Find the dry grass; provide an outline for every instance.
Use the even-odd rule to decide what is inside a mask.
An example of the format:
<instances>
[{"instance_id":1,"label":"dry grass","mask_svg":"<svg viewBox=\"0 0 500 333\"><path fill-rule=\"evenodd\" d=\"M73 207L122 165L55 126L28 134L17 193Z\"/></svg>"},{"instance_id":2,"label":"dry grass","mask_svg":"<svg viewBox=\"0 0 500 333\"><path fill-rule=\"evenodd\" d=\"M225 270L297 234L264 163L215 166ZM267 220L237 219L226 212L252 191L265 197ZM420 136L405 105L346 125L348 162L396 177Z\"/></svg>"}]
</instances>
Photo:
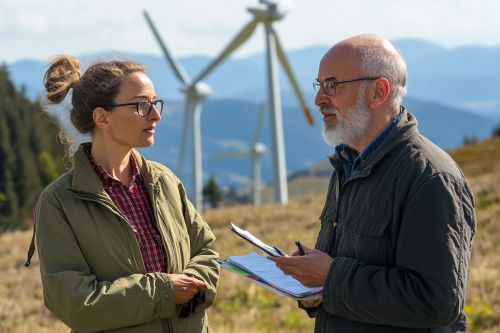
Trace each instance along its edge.
<instances>
[{"instance_id":1,"label":"dry grass","mask_svg":"<svg viewBox=\"0 0 500 333\"><path fill-rule=\"evenodd\" d=\"M474 247L466 311L469 321L469 332L494 333L500 332L500 243L500 139L467 146L452 153L467 175L475 193L478 219L478 228ZM232 221L260 236L263 240L280 247L287 252L294 250L293 241L300 238L306 245L312 246L318 229L317 221L323 204L324 195L292 196L301 198L286 206L266 205L260 207L240 206L209 211L203 214L218 238L218 248L222 257L246 253L255 249L226 229L228 225ZM221 274L219 293L216 303L209 311L212 328L218 333L239 332L313 332L313 321L296 308L296 303L288 298L279 297L224 270ZM25 255L31 235L30 231L7 233L0 236L0 332L31 332L68 332L67 328L50 314L44 307L37 258L35 257L29 270L24 267ZM328 179L316 180L319 187L324 187ZM311 186L307 192L314 193Z\"/></svg>"},{"instance_id":2,"label":"dry grass","mask_svg":"<svg viewBox=\"0 0 500 333\"><path fill-rule=\"evenodd\" d=\"M30 333L34 332L43 333L48 333L69 332L68 328L60 322L44 307L39 269L38 257L34 257L30 269L24 268L24 263L26 259L25 255L31 239L32 232L28 231L7 233L0 236L0 270L2 273L0 276L0 332L7 333Z\"/></svg>"}]
</instances>

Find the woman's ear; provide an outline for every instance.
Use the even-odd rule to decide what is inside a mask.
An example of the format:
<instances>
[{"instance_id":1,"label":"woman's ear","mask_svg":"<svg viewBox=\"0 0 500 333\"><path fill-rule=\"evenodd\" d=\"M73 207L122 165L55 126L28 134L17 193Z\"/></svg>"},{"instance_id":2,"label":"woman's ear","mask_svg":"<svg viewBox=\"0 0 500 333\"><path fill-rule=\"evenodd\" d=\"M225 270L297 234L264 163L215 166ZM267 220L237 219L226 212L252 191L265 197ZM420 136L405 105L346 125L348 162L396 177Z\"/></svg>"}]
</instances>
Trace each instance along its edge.
<instances>
[{"instance_id":1,"label":"woman's ear","mask_svg":"<svg viewBox=\"0 0 500 333\"><path fill-rule=\"evenodd\" d=\"M384 104L387 100L389 96L390 92L390 82L384 77L375 80L370 86L370 95L369 104L370 108L375 109L379 107Z\"/></svg>"},{"instance_id":2,"label":"woman's ear","mask_svg":"<svg viewBox=\"0 0 500 333\"><path fill-rule=\"evenodd\" d=\"M92 116L95 126L99 128L106 129L109 127L109 118L110 112L101 107L97 107L92 111Z\"/></svg>"}]
</instances>

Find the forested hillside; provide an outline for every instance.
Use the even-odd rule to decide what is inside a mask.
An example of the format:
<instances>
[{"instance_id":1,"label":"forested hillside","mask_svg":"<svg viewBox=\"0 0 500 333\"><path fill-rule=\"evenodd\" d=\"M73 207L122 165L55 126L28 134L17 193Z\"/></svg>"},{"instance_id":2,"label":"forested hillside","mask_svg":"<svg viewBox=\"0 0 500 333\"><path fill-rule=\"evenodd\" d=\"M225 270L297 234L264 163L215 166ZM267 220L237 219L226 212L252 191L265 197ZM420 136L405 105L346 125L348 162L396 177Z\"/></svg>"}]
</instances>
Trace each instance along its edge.
<instances>
[{"instance_id":1,"label":"forested hillside","mask_svg":"<svg viewBox=\"0 0 500 333\"><path fill-rule=\"evenodd\" d=\"M24 89L17 91L10 79L5 64L0 69L0 232L25 226L32 215L33 207L41 190L63 172L63 164L64 148L56 139L59 128L53 121L42 109L39 103L32 102L27 99Z\"/></svg>"}]
</instances>

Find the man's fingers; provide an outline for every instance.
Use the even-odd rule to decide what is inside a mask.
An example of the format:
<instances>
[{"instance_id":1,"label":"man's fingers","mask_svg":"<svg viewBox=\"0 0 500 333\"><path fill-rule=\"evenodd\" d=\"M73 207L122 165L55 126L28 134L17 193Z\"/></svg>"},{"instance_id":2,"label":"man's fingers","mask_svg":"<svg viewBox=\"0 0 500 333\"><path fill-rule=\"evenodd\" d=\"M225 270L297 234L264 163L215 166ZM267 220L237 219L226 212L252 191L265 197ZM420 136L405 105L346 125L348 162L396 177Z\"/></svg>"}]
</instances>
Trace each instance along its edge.
<instances>
[{"instance_id":1,"label":"man's fingers","mask_svg":"<svg viewBox=\"0 0 500 333\"><path fill-rule=\"evenodd\" d=\"M319 306L322 302L322 298L320 296L320 298L312 300L305 300L301 301L302 305L307 308L314 307L315 307Z\"/></svg>"}]
</instances>

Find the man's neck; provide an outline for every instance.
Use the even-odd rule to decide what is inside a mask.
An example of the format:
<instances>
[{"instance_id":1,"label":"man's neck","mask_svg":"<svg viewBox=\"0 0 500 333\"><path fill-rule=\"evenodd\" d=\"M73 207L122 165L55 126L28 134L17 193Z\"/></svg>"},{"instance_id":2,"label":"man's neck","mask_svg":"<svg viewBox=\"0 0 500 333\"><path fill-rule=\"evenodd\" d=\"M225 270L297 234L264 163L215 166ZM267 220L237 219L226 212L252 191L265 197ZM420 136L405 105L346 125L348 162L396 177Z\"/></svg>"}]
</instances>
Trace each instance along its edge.
<instances>
[{"instance_id":1,"label":"man's neck","mask_svg":"<svg viewBox=\"0 0 500 333\"><path fill-rule=\"evenodd\" d=\"M393 120L393 116L388 114L387 115L375 116L370 120L370 124L365 132L365 136L364 134L363 137L356 141L348 144L350 147L361 153L386 129ZM373 112L378 112L377 110Z\"/></svg>"}]
</instances>

